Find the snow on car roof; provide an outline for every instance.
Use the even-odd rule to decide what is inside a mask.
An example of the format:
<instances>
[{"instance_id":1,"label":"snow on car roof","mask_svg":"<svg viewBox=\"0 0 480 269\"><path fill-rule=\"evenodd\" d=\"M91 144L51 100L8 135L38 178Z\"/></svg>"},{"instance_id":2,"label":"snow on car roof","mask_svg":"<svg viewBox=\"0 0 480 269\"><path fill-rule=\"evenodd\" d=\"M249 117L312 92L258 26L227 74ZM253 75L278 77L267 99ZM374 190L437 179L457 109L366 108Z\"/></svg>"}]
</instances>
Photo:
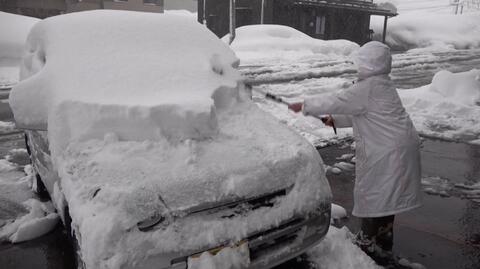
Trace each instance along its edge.
<instances>
[{"instance_id":1,"label":"snow on car roof","mask_svg":"<svg viewBox=\"0 0 480 269\"><path fill-rule=\"evenodd\" d=\"M231 92L234 99L240 75L234 68L239 64L235 54L211 32L199 23L179 15L174 15L120 11L98 10L52 17L38 23L29 36L27 43L27 54L23 62L21 74L22 82L15 87L10 98L17 125L21 127L44 129L48 123L50 132L61 124L63 132L59 137L81 138L102 137L108 131L116 132L122 139L133 140L168 138L204 138L216 133L216 124L213 95L218 90ZM229 102L226 94L218 102ZM120 126L129 126L128 130Z\"/></svg>"}]
</instances>

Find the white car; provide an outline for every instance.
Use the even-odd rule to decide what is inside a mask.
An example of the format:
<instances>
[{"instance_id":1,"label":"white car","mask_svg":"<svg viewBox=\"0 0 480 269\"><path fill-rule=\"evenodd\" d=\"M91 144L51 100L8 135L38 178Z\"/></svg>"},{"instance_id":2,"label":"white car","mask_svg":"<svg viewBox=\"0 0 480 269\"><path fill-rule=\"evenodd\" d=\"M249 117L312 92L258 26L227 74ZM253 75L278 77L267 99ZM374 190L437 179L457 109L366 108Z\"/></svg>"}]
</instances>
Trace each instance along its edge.
<instances>
[{"instance_id":1,"label":"white car","mask_svg":"<svg viewBox=\"0 0 480 269\"><path fill-rule=\"evenodd\" d=\"M205 27L187 17L171 15L116 11L92 11L57 16L39 22L30 33L21 72L21 82L12 89L10 100L17 126L25 130L28 147L40 190L44 186L67 227L77 240L80 266L91 269L110 268L271 268L303 253L322 239L329 229L331 193L318 152L301 136L254 105L237 69L238 61L231 49Z\"/></svg>"}]
</instances>

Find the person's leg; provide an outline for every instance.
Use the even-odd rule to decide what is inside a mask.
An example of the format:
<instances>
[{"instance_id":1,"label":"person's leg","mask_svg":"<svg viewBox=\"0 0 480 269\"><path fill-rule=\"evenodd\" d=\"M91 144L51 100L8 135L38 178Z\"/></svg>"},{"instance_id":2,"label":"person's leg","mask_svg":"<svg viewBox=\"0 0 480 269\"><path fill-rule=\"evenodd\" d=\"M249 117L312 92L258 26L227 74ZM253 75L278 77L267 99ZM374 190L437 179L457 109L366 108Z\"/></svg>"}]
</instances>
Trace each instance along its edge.
<instances>
[{"instance_id":1,"label":"person's leg","mask_svg":"<svg viewBox=\"0 0 480 269\"><path fill-rule=\"evenodd\" d=\"M357 237L356 241L360 248L380 265L384 265L388 263L392 256L393 240L393 229L394 215L375 218L361 218L361 229Z\"/></svg>"}]
</instances>

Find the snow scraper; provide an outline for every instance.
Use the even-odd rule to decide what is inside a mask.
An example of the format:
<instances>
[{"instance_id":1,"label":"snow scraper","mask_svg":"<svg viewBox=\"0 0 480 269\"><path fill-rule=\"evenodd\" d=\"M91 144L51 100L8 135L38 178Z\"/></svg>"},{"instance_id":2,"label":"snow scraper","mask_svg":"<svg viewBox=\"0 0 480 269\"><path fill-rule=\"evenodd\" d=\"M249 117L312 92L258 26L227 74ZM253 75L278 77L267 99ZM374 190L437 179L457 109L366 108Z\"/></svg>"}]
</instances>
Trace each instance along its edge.
<instances>
[{"instance_id":1,"label":"snow scraper","mask_svg":"<svg viewBox=\"0 0 480 269\"><path fill-rule=\"evenodd\" d=\"M255 91L261 94L267 99L271 100L275 102L283 104L289 106L287 105L291 105L281 97L267 92L263 92L257 89L255 89ZM323 123L327 123L325 122L329 119L326 117L321 117L319 118ZM332 121L332 127L336 136L337 133L337 130L334 123ZM253 87L250 88L253 90Z\"/></svg>"}]
</instances>

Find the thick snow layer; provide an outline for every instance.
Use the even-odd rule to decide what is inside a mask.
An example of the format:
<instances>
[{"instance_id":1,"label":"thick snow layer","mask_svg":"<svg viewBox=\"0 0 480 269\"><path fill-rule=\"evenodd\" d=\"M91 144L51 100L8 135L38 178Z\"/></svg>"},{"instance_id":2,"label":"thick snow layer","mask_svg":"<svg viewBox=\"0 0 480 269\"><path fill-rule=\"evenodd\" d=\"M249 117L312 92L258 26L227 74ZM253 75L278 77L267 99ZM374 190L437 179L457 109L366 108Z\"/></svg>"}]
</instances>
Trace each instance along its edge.
<instances>
[{"instance_id":1,"label":"thick snow layer","mask_svg":"<svg viewBox=\"0 0 480 269\"><path fill-rule=\"evenodd\" d=\"M480 11L460 15L428 13L414 13L400 14L399 16L389 19L388 23L386 43L395 50L405 50L428 47L430 49L440 50L451 49L463 49L480 48L480 42ZM376 34L376 39L380 38L383 30L383 17L373 16L371 22L371 26Z\"/></svg>"},{"instance_id":2,"label":"thick snow layer","mask_svg":"<svg viewBox=\"0 0 480 269\"><path fill-rule=\"evenodd\" d=\"M241 77L233 68L239 63L234 53L213 34L201 25L182 16L172 15L100 10L51 17L36 24L27 41L28 54L22 66L22 82L15 86L10 96L10 102L18 126L42 129L48 128L54 151L67 145L69 141L103 137L106 132L114 132L123 140L157 140L164 138L171 140L206 139L218 133L216 111L237 101L239 94L237 84Z\"/></svg>"},{"instance_id":3,"label":"thick snow layer","mask_svg":"<svg viewBox=\"0 0 480 269\"><path fill-rule=\"evenodd\" d=\"M349 55L358 48L358 44L345 40L336 40L326 41L313 38L299 31L287 26L277 25L251 25L240 27L236 29L236 36L234 42L230 45L242 62L242 65L252 62L280 60L296 60L300 58L314 57L318 58L327 59L333 56L345 56ZM228 36L222 39L227 42Z\"/></svg>"},{"instance_id":4,"label":"thick snow layer","mask_svg":"<svg viewBox=\"0 0 480 269\"><path fill-rule=\"evenodd\" d=\"M417 129L423 134L437 137L462 140L476 143L480 143L480 70L475 69L468 72L458 73L454 74L447 71L442 71L436 74L433 79L432 84L417 89L405 90L399 90L400 96Z\"/></svg>"},{"instance_id":5,"label":"thick snow layer","mask_svg":"<svg viewBox=\"0 0 480 269\"><path fill-rule=\"evenodd\" d=\"M105 264L117 261L119 265L132 262L139 253L151 254L186 249L198 250L227 241L239 241L253 231L273 227L283 220L290 219L294 214L311 211L324 199L329 199L329 189L320 166L321 161L314 148L292 131L287 129L272 117L259 110L254 104L248 102L219 117L219 135L211 140L199 141L189 140L173 145L164 141L117 141L114 135L107 135L104 140L92 140L80 143L72 143L59 158L59 173L62 179L62 189L69 204L73 222L82 236L81 243L84 258L89 268L102 268ZM256 196L296 184L291 192L279 202L278 207L256 210L244 216L230 219L199 215L186 218L176 218L184 210L200 204L216 203L236 197ZM138 231L135 226L138 221L148 218L153 212L159 212L175 219L175 227L168 226L165 230L159 229L146 233Z\"/></svg>"},{"instance_id":6,"label":"thick snow layer","mask_svg":"<svg viewBox=\"0 0 480 269\"><path fill-rule=\"evenodd\" d=\"M331 226L324 240L311 250L307 252L308 258L309 260L313 261L317 267L314 268L327 269L380 269L381 267L377 266L373 260L365 254L362 250L352 243L352 240L354 236L346 227L339 229Z\"/></svg>"},{"instance_id":7,"label":"thick snow layer","mask_svg":"<svg viewBox=\"0 0 480 269\"><path fill-rule=\"evenodd\" d=\"M23 16L2 12L0 10L0 84L0 88L6 88L18 82L19 76L19 66L27 36L30 30L35 23L39 21L38 19L29 17Z\"/></svg>"}]
</instances>

